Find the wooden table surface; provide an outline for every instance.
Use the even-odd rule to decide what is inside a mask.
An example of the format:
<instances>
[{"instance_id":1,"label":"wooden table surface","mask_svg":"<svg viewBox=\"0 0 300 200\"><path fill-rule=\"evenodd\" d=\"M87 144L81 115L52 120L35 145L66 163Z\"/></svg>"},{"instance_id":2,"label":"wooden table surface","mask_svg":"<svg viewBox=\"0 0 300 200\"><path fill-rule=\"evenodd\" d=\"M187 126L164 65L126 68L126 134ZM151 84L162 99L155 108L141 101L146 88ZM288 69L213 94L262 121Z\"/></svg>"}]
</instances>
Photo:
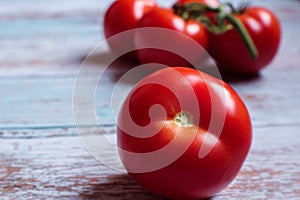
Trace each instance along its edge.
<instances>
[{"instance_id":1,"label":"wooden table surface","mask_svg":"<svg viewBox=\"0 0 300 200\"><path fill-rule=\"evenodd\" d=\"M140 188L126 173L112 168L116 154L101 152L106 163L101 163L87 151L77 132L73 117L72 101L74 82L79 68L83 60L92 49L104 39L101 25L104 11L112 1L58 0L45 1L27 0L2 0L0 8L0 88L1 93L0 104L0 199L43 199L47 198L74 199L162 199ZM262 72L260 77L250 80L230 83L237 91L248 106L253 120L254 136L250 153L237 178L225 190L211 199L300 199L300 86L299 82L300 74L300 0L267 0L265 1L253 1L253 4L263 5L274 11L282 21L283 37L279 52L275 60ZM102 87L103 91L97 90L95 112L104 124L100 130L113 142L115 138L115 124L110 109L109 93L124 71L124 63L117 63L104 74ZM108 55L107 48L102 48L100 53L93 57L86 64L88 71L83 76L87 82L101 64L101 60ZM78 123L82 136L93 136L99 134L98 124ZM170 5L173 1L160 1L160 5ZM132 86L130 81L127 86Z\"/></svg>"}]
</instances>

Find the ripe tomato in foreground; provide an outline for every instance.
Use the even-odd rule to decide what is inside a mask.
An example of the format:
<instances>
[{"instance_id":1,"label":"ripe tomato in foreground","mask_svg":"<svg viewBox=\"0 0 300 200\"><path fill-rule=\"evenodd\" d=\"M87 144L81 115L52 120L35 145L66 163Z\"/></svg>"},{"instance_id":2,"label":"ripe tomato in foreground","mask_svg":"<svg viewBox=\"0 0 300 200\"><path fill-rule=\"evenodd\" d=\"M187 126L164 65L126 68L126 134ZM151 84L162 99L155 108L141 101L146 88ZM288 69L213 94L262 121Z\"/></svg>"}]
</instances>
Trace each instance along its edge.
<instances>
[{"instance_id":1,"label":"ripe tomato in foreground","mask_svg":"<svg viewBox=\"0 0 300 200\"><path fill-rule=\"evenodd\" d=\"M173 199L198 199L213 196L227 186L237 175L248 153L251 144L252 128L248 112L243 102L234 90L228 85L222 81L204 73L190 68L177 67L161 69L141 80L129 94L121 108L118 119L117 133L119 152L122 161L130 176L145 189L162 196Z\"/></svg>"}]
</instances>

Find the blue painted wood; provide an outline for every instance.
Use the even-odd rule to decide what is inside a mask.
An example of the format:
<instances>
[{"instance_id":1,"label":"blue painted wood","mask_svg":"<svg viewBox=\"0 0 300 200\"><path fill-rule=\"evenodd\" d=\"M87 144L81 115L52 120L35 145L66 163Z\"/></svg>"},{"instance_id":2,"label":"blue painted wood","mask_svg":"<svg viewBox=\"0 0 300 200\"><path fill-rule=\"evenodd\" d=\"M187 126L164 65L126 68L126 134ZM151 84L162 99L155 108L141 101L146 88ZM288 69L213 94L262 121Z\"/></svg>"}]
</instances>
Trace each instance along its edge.
<instances>
[{"instance_id":1,"label":"blue painted wood","mask_svg":"<svg viewBox=\"0 0 300 200\"><path fill-rule=\"evenodd\" d=\"M74 125L72 105L72 100L75 75L73 74L62 75L31 77L16 77L4 78L0 80L0 91L4 94L6 94L5 98L0 99L1 112L6 113L0 117L0 128L10 127L43 126L70 126ZM246 82L240 83L232 83L232 85L238 92L249 108L253 121L253 126L258 126L291 125L300 124L300 110L297 109L300 97L300 84L298 84L298 79L300 72L300 68L290 68L286 70L282 70L282 68L273 68L265 71L260 78ZM113 87L117 82L109 78L102 82L98 87L98 91L96 94L96 100L95 111L103 123L108 124L114 124L114 122L111 104ZM127 88L133 87L134 83L127 83L122 87ZM118 71L111 71L110 76L114 77L118 75ZM87 83L94 74L86 74L86 81ZM98 124L89 124L93 126ZM89 102L81 102L88 104Z\"/></svg>"}]
</instances>

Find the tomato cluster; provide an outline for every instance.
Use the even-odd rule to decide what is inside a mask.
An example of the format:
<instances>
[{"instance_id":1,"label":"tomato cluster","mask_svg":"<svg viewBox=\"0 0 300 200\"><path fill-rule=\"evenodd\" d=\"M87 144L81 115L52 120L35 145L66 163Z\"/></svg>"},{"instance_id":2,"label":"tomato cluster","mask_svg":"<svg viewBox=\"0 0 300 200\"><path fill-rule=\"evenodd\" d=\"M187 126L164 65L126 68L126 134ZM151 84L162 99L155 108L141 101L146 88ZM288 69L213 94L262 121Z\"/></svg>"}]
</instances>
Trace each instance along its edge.
<instances>
[{"instance_id":1,"label":"tomato cluster","mask_svg":"<svg viewBox=\"0 0 300 200\"><path fill-rule=\"evenodd\" d=\"M172 8L160 8L154 0L118 0L113 3L106 12L104 20L104 31L106 38L128 30L145 27L156 27L165 28L179 32L197 41L216 61L221 72L226 71L238 74L251 75L256 74L270 63L276 54L280 43L281 31L279 21L271 11L261 7L252 7L242 6L236 10L230 3L221 3L217 0L178 0ZM152 63L154 62L174 66L179 65L190 66L184 59L173 53L158 49L149 48L141 49L147 44L152 42L144 35L134 34L126 39L115 40L109 44L113 52L117 52L125 47L130 47L142 50L138 50L125 54L126 59L137 59L142 63ZM185 41L172 41L179 44ZM202 57L201 52L198 52L198 57ZM190 52L196 53L191 48ZM164 40L168 38L160 38Z\"/></svg>"},{"instance_id":2,"label":"tomato cluster","mask_svg":"<svg viewBox=\"0 0 300 200\"><path fill-rule=\"evenodd\" d=\"M216 61L221 72L227 72L250 75L256 74L270 63L278 50L281 34L279 22L273 13L265 8L243 6L237 9L229 3L221 3L217 0L178 0L172 8L160 8L154 0L116 0L107 11L104 20L104 31L106 38L128 31L133 34L107 41L113 52L120 53L127 48L133 50L123 56L127 59L137 59L142 63L159 63L171 66L157 71L141 80L126 98L120 110L117 125L117 137L120 157L128 173L144 188L155 193L171 199L196 199L210 197L225 188L237 175L250 149L252 134L251 120L247 108L236 92L228 85L221 80L194 69L188 68L192 61L203 58L203 52L195 52L186 38L205 49ZM187 60L175 52L158 48L160 43L167 44L171 47L178 46L183 49L184 55L192 54ZM155 27L164 31L154 36L140 30ZM174 37L169 31L180 33L181 37Z\"/></svg>"}]
</instances>

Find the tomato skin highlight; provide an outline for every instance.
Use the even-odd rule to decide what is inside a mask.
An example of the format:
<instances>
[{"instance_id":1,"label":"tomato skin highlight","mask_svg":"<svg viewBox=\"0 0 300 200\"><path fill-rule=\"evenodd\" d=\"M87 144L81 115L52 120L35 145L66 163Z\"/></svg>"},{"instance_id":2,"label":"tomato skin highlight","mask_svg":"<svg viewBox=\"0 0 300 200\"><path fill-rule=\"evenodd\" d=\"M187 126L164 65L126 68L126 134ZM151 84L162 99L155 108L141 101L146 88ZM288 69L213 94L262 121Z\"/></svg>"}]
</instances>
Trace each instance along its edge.
<instances>
[{"instance_id":1,"label":"tomato skin highlight","mask_svg":"<svg viewBox=\"0 0 300 200\"><path fill-rule=\"evenodd\" d=\"M208 47L208 34L203 24L197 22L192 20L185 21L179 16L174 13L172 9L161 8L157 8L152 10L143 16L139 22L138 25L139 28L150 27L156 27L169 29L181 33L194 40L199 44L205 49L209 48ZM150 49L142 49L137 51L138 59L142 64L149 63L159 63L164 64L168 66L192 66L185 59L174 53L166 50L156 49L148 48ZM139 49L148 46L154 42L159 43L170 43L170 47L175 43L184 48L185 38L182 37L178 38L173 38L157 36L157 42L150 39L145 35L141 34L137 34L135 38L135 46ZM196 55L194 55L195 59L200 59L204 52L195 52L191 49L184 50Z\"/></svg>"},{"instance_id":2,"label":"tomato skin highlight","mask_svg":"<svg viewBox=\"0 0 300 200\"><path fill-rule=\"evenodd\" d=\"M130 176L145 189L162 196L173 199L196 199L210 197L221 191L235 178L241 167L247 155L251 145L252 133L252 129L250 117L246 107L243 102L234 90L228 85L222 81L204 73L196 70L184 67L175 67L160 70L148 76L138 83L127 98L120 111L118 120L117 135L117 140L119 149L140 154L151 152L156 152L173 142L175 137L179 137L179 142L170 151L170 156L187 142L191 134L195 132L196 134L191 143L181 156L170 164L159 169L145 172L137 172L130 171L131 166L134 161L131 157L127 157L128 154L119 151L121 159ZM154 136L145 138L135 137L126 132L126 123L123 122L130 118L139 126L146 126L148 125L154 129L158 124L164 124L163 128ZM183 111L190 113L194 116L197 115L193 106L196 106L200 113L199 123L194 122L193 127L180 127L174 123L174 117L179 113ZM180 96L188 103L192 97L186 95L186 87L191 87L196 96L197 105L192 105L189 110L182 110L181 103L177 97ZM166 112L166 119L155 119L149 119L149 111L150 107L158 104L162 105ZM202 147L205 143L209 143L215 139L216 142L211 151L204 158L199 158L199 153ZM211 130L209 125L213 121L218 123L223 121L224 124L219 135ZM177 94L173 94L166 86L171 85L176 88L181 88ZM137 163L142 167L145 165L150 165L156 160L149 160L144 163ZM174 70L182 76L182 79L175 78L171 75ZM224 111L224 119L222 119L220 113L213 113L213 107L216 107L219 112ZM129 109L130 117L125 111L125 105L129 105ZM164 87L156 83L160 80L164 80ZM145 132L135 133L136 134L142 136ZM158 156L164 159L164 155ZM206 141L206 137L211 138Z\"/></svg>"},{"instance_id":3,"label":"tomato skin highlight","mask_svg":"<svg viewBox=\"0 0 300 200\"><path fill-rule=\"evenodd\" d=\"M103 25L105 38L109 38L124 31L132 29L137 28L138 21L141 19L144 14L148 12L152 9L157 7L156 1L152 0L116 0L108 9L105 14L104 19ZM134 46L133 38L133 34L130 38L126 38L126 40L122 38L116 42L110 42L109 45L113 52L118 53L118 49L123 49L127 46L131 47L132 50ZM126 59L135 59L136 55L135 50L134 52L127 54Z\"/></svg>"},{"instance_id":4,"label":"tomato skin highlight","mask_svg":"<svg viewBox=\"0 0 300 200\"><path fill-rule=\"evenodd\" d=\"M255 44L258 51L258 56L256 59L252 59L249 52L237 31L234 29L228 31L223 34L216 34L210 33L209 52L219 65L221 71L225 70L225 71L233 73L249 75L254 75L258 74L260 70L264 68L272 61L276 54L280 45L281 33L280 23L276 16L268 9L260 7L248 7L243 14L233 14L236 18L240 19L248 31Z\"/></svg>"}]
</instances>

